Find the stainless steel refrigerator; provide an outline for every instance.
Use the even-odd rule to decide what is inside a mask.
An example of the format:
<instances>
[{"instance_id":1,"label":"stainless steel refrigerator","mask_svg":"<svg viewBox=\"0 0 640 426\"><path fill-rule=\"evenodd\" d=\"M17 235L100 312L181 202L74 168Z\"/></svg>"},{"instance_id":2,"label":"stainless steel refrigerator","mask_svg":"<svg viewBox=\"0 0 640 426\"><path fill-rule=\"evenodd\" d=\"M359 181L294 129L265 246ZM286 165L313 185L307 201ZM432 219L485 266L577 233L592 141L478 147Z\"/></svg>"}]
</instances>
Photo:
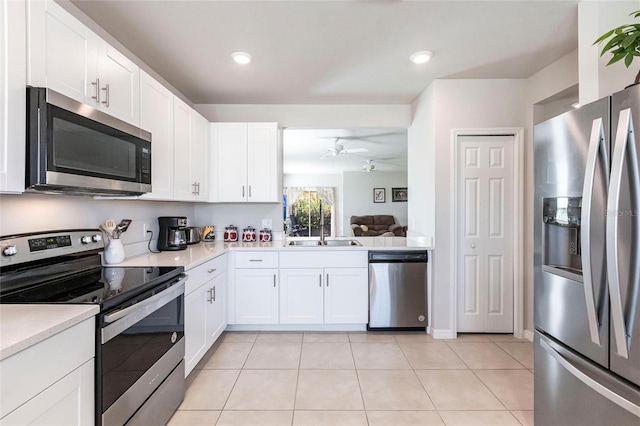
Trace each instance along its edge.
<instances>
[{"instance_id":1,"label":"stainless steel refrigerator","mask_svg":"<svg viewBox=\"0 0 640 426\"><path fill-rule=\"evenodd\" d=\"M534 131L535 170L534 229L534 320L535 326L534 415L536 425L640 425L640 161L640 86L636 85L613 95L536 125Z\"/></svg>"}]
</instances>

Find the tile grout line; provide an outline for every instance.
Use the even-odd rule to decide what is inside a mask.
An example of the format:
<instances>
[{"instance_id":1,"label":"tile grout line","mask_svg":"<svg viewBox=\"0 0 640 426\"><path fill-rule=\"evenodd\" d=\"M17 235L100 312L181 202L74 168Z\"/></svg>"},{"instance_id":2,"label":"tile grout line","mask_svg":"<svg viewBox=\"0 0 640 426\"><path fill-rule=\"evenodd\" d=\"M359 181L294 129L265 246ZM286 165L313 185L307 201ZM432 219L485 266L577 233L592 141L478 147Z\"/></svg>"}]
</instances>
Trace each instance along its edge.
<instances>
[{"instance_id":1,"label":"tile grout line","mask_svg":"<svg viewBox=\"0 0 640 426\"><path fill-rule=\"evenodd\" d=\"M216 424L217 424L225 409L229 399L239 379L239 378L244 370L244 368L253 348L254 347L258 337L259 333L258 334L257 332L256 337L252 343L251 347L241 367L230 391L226 398L217 420L216 419Z\"/></svg>"}]
</instances>

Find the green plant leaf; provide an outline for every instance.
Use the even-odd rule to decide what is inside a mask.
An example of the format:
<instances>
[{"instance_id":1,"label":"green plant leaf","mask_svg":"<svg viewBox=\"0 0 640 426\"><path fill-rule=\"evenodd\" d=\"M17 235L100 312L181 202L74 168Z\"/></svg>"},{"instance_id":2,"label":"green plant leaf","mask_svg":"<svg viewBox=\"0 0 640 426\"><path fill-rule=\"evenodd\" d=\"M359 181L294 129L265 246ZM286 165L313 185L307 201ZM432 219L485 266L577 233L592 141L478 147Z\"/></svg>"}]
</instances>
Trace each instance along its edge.
<instances>
[{"instance_id":1,"label":"green plant leaf","mask_svg":"<svg viewBox=\"0 0 640 426\"><path fill-rule=\"evenodd\" d=\"M628 53L625 58L625 65L628 69L631 64L633 60L633 55L632 53Z\"/></svg>"},{"instance_id":2,"label":"green plant leaf","mask_svg":"<svg viewBox=\"0 0 640 426\"><path fill-rule=\"evenodd\" d=\"M603 41L609 37L614 33L615 29L611 30L601 36L593 43L594 45L599 43Z\"/></svg>"},{"instance_id":3,"label":"green plant leaf","mask_svg":"<svg viewBox=\"0 0 640 426\"><path fill-rule=\"evenodd\" d=\"M607 63L607 67L608 66L622 59L626 56L626 52L622 51L615 54L613 56L609 62Z\"/></svg>"}]
</instances>

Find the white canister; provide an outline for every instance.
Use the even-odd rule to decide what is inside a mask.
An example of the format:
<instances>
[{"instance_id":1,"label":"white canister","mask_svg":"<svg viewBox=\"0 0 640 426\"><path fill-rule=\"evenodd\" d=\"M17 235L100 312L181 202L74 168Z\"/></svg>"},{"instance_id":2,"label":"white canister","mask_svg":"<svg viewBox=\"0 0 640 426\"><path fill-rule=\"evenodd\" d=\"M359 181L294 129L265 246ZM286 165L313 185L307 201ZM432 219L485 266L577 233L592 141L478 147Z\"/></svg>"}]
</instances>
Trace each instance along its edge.
<instances>
[{"instance_id":1,"label":"white canister","mask_svg":"<svg viewBox=\"0 0 640 426\"><path fill-rule=\"evenodd\" d=\"M105 263L110 264L115 264L123 262L125 258L125 252L123 244L121 239L111 239L106 247L104 251L104 259Z\"/></svg>"}]
</instances>

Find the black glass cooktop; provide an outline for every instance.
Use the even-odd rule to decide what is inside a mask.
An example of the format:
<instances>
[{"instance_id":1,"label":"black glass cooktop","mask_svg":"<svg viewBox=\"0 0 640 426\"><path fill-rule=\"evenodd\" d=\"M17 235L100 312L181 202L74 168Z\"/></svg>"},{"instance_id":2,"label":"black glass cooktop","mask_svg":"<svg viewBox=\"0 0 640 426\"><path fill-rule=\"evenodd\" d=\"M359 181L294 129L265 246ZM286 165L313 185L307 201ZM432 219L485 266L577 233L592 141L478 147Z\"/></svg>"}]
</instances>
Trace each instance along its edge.
<instances>
[{"instance_id":1,"label":"black glass cooktop","mask_svg":"<svg viewBox=\"0 0 640 426\"><path fill-rule=\"evenodd\" d=\"M169 283L183 272L183 267L101 267L99 255L79 258L57 259L57 262L40 265L29 265L10 271L3 271L0 286L0 303L7 304L37 303L100 304L102 310L124 303L128 300L161 284Z\"/></svg>"}]
</instances>

